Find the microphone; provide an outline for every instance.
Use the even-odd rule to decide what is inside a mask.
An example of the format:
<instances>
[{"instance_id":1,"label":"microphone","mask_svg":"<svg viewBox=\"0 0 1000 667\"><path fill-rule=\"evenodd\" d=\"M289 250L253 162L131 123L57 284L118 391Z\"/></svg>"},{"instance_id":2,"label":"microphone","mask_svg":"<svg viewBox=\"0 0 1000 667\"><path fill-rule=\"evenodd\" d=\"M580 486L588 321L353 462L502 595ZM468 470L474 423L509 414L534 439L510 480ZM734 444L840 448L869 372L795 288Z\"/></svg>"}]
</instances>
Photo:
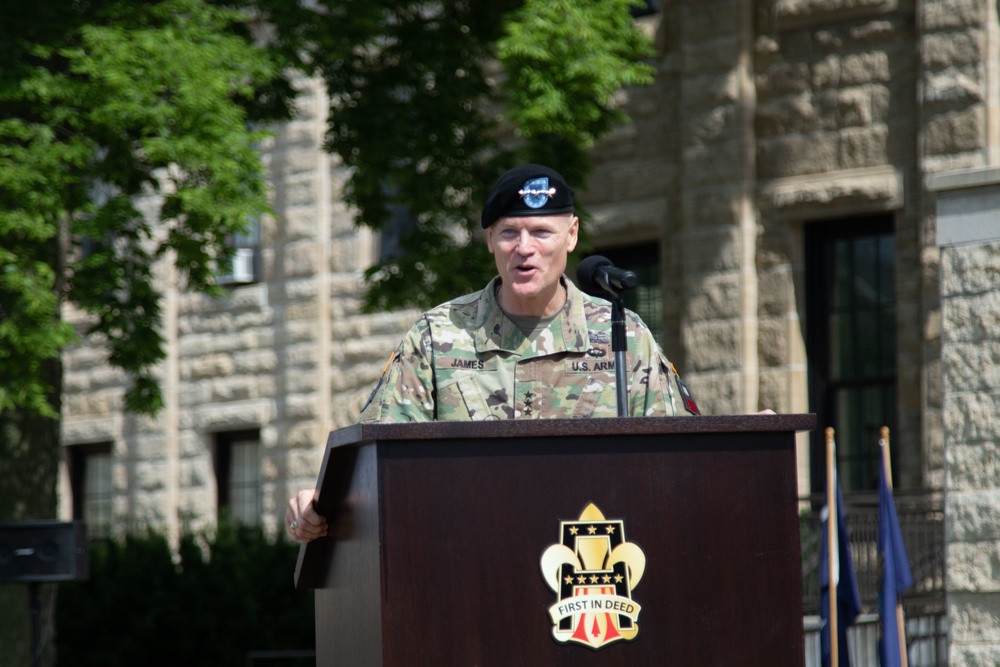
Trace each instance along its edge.
<instances>
[{"instance_id":1,"label":"microphone","mask_svg":"<svg viewBox=\"0 0 1000 667\"><path fill-rule=\"evenodd\" d=\"M585 257L578 266L577 277L580 287L587 293L599 295L610 293L617 299L619 292L634 288L638 283L638 275L631 271L614 267L613 263L605 257L597 255Z\"/></svg>"}]
</instances>

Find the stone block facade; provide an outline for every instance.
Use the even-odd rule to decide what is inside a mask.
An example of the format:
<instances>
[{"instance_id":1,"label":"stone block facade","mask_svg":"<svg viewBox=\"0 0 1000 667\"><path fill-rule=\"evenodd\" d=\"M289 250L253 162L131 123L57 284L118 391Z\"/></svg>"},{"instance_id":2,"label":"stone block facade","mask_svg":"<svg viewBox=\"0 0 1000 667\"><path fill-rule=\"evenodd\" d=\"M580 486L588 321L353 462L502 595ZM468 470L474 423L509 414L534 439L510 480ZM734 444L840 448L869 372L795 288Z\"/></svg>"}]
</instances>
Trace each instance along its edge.
<instances>
[{"instance_id":1,"label":"stone block facade","mask_svg":"<svg viewBox=\"0 0 1000 667\"><path fill-rule=\"evenodd\" d=\"M951 623L951 665L1000 665L1000 578L996 577L1000 561L1000 524L995 520L1000 510L1000 170L996 167L940 173L929 179L929 185L937 195L937 238L941 251L942 356L946 542L948 612Z\"/></svg>"},{"instance_id":2,"label":"stone block facade","mask_svg":"<svg viewBox=\"0 0 1000 667\"><path fill-rule=\"evenodd\" d=\"M259 429L262 524L272 533L278 530L284 506L292 491L314 484L328 432L353 422L388 356L416 314L408 312L360 315L361 275L375 258L377 239L369 232L357 229L339 195L346 173L321 147L326 128L327 100L318 81L301 80L297 118L281 128L261 147L273 193L273 215L260 220L259 281L230 287L222 299L182 292L174 276L162 269L158 277L164 293L164 330L167 358L159 370L166 408L154 419L121 413L125 378L108 368L102 349L87 340L65 352L66 397L62 439L67 446L111 442L115 492L114 513L124 527L148 524L166 527L173 536L212 525L216 519L216 473L212 466L217 434ZM68 479L62 493L64 515L70 513ZM66 316L84 326L78 313L68 312Z\"/></svg>"}]
</instances>

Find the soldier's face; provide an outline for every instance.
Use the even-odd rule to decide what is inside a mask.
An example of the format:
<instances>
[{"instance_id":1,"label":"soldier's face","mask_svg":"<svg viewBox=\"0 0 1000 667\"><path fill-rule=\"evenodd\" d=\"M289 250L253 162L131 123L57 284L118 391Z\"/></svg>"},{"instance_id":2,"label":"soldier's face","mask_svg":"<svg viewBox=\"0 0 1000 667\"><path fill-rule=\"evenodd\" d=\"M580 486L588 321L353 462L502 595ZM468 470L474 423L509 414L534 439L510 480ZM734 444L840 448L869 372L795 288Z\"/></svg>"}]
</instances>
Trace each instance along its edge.
<instances>
[{"instance_id":1,"label":"soldier's face","mask_svg":"<svg viewBox=\"0 0 1000 667\"><path fill-rule=\"evenodd\" d=\"M566 268L568 255L577 245L579 219L571 214L548 216L509 217L500 219L487 229L487 243L490 252L494 255L498 271L502 279L501 298L504 308L513 314L547 316L555 313L562 304L563 295L559 280Z\"/></svg>"}]
</instances>

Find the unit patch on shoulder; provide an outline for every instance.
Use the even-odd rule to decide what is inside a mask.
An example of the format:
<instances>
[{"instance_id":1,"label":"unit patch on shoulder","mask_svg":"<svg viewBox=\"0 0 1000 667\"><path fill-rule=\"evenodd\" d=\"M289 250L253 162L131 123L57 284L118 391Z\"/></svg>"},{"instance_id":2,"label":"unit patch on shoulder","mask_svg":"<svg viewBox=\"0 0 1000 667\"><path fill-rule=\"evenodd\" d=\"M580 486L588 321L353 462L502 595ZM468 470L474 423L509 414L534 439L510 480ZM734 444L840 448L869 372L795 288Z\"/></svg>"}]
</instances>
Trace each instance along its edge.
<instances>
[{"instance_id":1,"label":"unit patch on shoulder","mask_svg":"<svg viewBox=\"0 0 1000 667\"><path fill-rule=\"evenodd\" d=\"M680 377L671 361L670 367L673 374L686 411L693 415L702 415L687 386Z\"/></svg>"},{"instance_id":2,"label":"unit patch on shoulder","mask_svg":"<svg viewBox=\"0 0 1000 667\"><path fill-rule=\"evenodd\" d=\"M361 410L362 414L370 406L378 393L379 390L385 382L387 373L390 366L400 353L401 347L391 353L383 369L378 381Z\"/></svg>"}]
</instances>

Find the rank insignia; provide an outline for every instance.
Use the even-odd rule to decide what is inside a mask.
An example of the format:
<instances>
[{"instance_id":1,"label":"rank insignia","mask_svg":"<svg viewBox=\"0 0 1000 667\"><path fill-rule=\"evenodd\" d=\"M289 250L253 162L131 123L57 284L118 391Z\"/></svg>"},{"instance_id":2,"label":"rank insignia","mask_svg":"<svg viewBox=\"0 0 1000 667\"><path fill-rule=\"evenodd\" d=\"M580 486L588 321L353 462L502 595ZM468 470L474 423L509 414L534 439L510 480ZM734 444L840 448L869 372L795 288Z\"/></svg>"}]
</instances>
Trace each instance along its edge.
<instances>
[{"instance_id":1,"label":"rank insignia","mask_svg":"<svg viewBox=\"0 0 1000 667\"><path fill-rule=\"evenodd\" d=\"M632 641L638 634L638 617L642 607L632 597L632 592L641 580L645 567L645 555L637 545L625 540L623 519L606 519L600 509L591 502L576 521L560 521L559 543L549 546L543 554L540 563L543 577L558 600L549 609L554 639L561 643L576 642L596 650L619 640Z\"/></svg>"}]
</instances>

